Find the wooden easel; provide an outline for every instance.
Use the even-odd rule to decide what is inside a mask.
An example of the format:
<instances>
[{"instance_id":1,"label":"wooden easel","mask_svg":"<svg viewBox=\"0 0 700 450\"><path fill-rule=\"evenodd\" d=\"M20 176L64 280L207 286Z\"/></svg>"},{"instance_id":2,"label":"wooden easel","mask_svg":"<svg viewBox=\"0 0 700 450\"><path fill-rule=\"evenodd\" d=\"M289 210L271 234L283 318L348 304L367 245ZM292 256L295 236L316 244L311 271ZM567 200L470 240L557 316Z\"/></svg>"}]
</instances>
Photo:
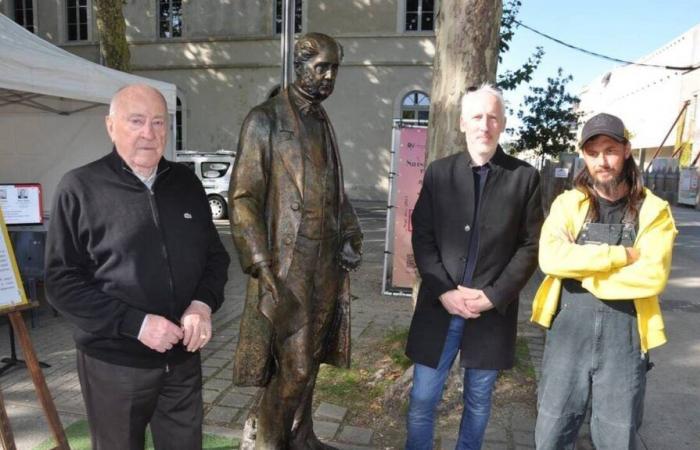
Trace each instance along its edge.
<instances>
[{"instance_id":1,"label":"wooden easel","mask_svg":"<svg viewBox=\"0 0 700 450\"><path fill-rule=\"evenodd\" d=\"M44 377L33 347L26 325L22 316L22 310L32 308L31 303L0 312L7 315L16 334L23 353L26 365L31 377L39 400L55 440L58 444L53 450L70 450L70 448L54 403ZM2 396L2 391L0 388L0 440L5 450L16 450L14 439Z\"/></svg>"},{"instance_id":2,"label":"wooden easel","mask_svg":"<svg viewBox=\"0 0 700 450\"><path fill-rule=\"evenodd\" d=\"M67 440L52 398L46 383L22 315L22 311L34 307L27 298L19 273L13 250L1 210L0 212L0 281L3 288L0 305L0 315L7 315L16 334L25 359L25 363L30 374L39 400L41 404L55 440L59 444L52 450L71 450ZM5 450L16 450L16 446L0 388L0 442ZM12 283L14 277L14 286Z\"/></svg>"}]
</instances>

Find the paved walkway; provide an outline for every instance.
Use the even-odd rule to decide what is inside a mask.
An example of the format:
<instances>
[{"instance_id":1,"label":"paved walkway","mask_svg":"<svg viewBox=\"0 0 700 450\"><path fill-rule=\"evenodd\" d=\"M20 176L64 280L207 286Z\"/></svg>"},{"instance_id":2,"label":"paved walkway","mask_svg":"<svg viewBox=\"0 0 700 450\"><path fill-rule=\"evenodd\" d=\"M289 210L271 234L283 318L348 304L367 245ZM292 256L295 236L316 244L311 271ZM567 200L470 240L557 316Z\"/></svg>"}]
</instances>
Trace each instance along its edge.
<instances>
[{"instance_id":1,"label":"paved walkway","mask_svg":"<svg viewBox=\"0 0 700 450\"><path fill-rule=\"evenodd\" d=\"M243 305L245 282L235 257L230 272L231 282L227 285L225 306L214 316L214 337L203 352L205 431L239 437L249 408L256 393L256 389L235 387L232 383L232 355L237 342L238 324ZM362 268L353 277L353 294L357 297L352 303L353 337L357 338L370 324L385 327L409 325L411 313L410 299L381 295L381 278L383 261L385 216L383 205L375 203L359 203L358 208L365 233L365 258ZM75 354L70 325L60 317L53 317L47 307L42 307L35 327L30 332L39 359L52 365L44 373L65 427L85 417L75 366ZM0 387L4 395L19 450L29 450L47 438L49 433L27 372L22 369L15 368L0 377ZM534 414L530 404L520 408L502 408L501 420L491 422L487 431L484 449L521 449L534 448ZM346 409L341 405L322 404L315 412L316 431L320 437L343 449L374 449L374 430L352 426L346 420ZM544 331L532 326L523 327L535 368L539 370L544 341ZM521 297L521 321L526 321L537 280L533 279ZM5 320L0 320L0 356L10 355L8 330ZM219 224L222 239L230 252L234 254L227 225ZM439 437L440 448L454 449L454 434ZM644 448L697 448L698 440L693 441L692 436L684 438L688 446L665 447L644 445ZM691 225L699 223L700 212L682 210ZM682 414L699 416L696 404ZM584 433L579 448L590 448ZM697 293L700 283L691 283L687 285ZM698 384L697 377L685 384ZM404 443L397 443L392 448L401 448ZM672 427L667 433L675 433Z\"/></svg>"}]
</instances>

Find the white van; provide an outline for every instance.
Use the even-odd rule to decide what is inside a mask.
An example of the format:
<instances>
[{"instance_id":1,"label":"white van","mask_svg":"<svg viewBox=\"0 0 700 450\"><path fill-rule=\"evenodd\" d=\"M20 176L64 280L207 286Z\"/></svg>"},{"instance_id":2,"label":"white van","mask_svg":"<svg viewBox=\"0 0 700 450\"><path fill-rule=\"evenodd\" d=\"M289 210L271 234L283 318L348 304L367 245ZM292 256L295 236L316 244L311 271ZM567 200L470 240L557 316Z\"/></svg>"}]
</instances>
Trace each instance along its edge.
<instances>
[{"instance_id":1,"label":"white van","mask_svg":"<svg viewBox=\"0 0 700 450\"><path fill-rule=\"evenodd\" d=\"M195 172L197 176L201 181L207 195L213 218L214 220L226 219L228 216L228 188L235 158L235 151L227 150L219 150L215 152L204 152L192 150L184 150L176 152L176 161L185 165Z\"/></svg>"}]
</instances>

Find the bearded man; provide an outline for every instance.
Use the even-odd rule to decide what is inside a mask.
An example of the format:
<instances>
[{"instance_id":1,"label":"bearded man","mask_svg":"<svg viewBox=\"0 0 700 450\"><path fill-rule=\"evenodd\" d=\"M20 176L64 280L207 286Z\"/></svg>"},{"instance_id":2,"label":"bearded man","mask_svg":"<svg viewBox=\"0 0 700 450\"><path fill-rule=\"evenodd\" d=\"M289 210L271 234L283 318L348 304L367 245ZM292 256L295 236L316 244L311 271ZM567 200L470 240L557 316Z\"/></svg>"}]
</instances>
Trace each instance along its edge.
<instances>
[{"instance_id":1,"label":"bearded man","mask_svg":"<svg viewBox=\"0 0 700 450\"><path fill-rule=\"evenodd\" d=\"M349 288L347 272L358 267L361 259L361 233L356 215L344 192L341 161L333 129L321 102L332 94L343 48L331 37L318 33L310 33L298 39L294 51L295 84L250 111L242 127L237 158L229 191L232 214L231 227L243 270L250 275L238 346L234 363L234 382L240 385L266 386L257 406L255 449L328 449L314 436L311 410L313 390L320 362L348 367L349 363Z\"/></svg>"},{"instance_id":2,"label":"bearded man","mask_svg":"<svg viewBox=\"0 0 700 450\"><path fill-rule=\"evenodd\" d=\"M621 119L609 114L601 113L591 118L583 127L581 145L585 167L575 178L575 188L557 197L543 226L540 239L539 264L546 276L535 297L531 320L548 328L541 378L538 388L538 412L535 436L537 449L573 449L591 396L591 434L595 448L616 449L637 449L637 433L641 424L649 350L666 342L658 295L663 291L669 275L673 243L677 233L668 203L662 200L643 187L640 172L632 156L628 134Z\"/></svg>"}]
</instances>

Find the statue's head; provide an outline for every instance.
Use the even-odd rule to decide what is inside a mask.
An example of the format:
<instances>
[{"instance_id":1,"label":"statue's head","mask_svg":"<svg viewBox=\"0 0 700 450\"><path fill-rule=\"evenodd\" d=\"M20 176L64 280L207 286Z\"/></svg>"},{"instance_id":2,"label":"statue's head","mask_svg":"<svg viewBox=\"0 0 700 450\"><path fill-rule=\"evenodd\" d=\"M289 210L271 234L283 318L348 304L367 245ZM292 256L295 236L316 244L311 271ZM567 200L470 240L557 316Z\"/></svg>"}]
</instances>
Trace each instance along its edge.
<instances>
[{"instance_id":1,"label":"statue's head","mask_svg":"<svg viewBox=\"0 0 700 450\"><path fill-rule=\"evenodd\" d=\"M319 33L309 33L300 37L297 41L294 48L294 68L296 77L295 85L317 101L322 101L332 94L339 65L343 57L343 50L341 45L330 36Z\"/></svg>"}]
</instances>

